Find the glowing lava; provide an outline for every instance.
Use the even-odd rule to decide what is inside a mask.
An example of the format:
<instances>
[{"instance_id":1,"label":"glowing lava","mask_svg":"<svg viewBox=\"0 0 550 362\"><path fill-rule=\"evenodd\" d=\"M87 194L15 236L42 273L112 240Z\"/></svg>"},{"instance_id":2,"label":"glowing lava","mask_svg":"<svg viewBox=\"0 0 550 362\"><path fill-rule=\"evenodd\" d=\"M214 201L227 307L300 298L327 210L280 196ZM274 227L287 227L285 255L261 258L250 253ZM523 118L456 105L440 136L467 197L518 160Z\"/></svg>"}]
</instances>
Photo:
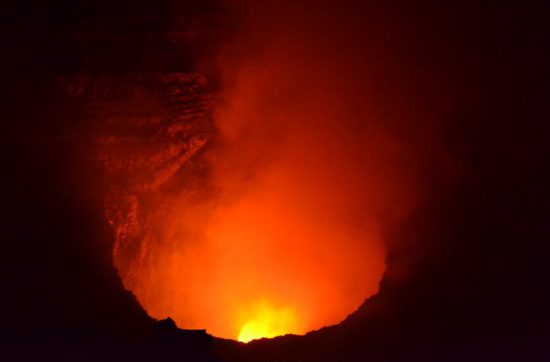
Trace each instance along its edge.
<instances>
[{"instance_id":1,"label":"glowing lava","mask_svg":"<svg viewBox=\"0 0 550 362\"><path fill-rule=\"evenodd\" d=\"M295 329L296 321L296 316L294 310L290 308L274 309L264 301L263 301L254 306L254 308L246 314L252 313L252 318L245 323L241 329L238 336L238 340L245 343L255 339L264 338L269 338L285 334Z\"/></svg>"}]
</instances>

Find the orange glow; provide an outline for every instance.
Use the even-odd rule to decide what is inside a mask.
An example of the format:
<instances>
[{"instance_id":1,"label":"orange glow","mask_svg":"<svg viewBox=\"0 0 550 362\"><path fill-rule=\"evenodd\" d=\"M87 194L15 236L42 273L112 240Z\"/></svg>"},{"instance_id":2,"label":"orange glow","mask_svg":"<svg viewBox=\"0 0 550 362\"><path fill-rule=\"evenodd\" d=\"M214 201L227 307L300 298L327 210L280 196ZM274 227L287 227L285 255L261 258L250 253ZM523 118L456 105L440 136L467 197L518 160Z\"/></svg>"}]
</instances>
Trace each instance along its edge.
<instances>
[{"instance_id":1,"label":"orange glow","mask_svg":"<svg viewBox=\"0 0 550 362\"><path fill-rule=\"evenodd\" d=\"M337 34L334 28L316 25L313 31L289 20L280 24L279 32L248 32L263 39L237 39L222 57L224 88L215 112L216 133L206 141L200 138L170 148L164 144L156 157L143 157L140 148L131 155L131 167L141 167L132 179L128 176L111 201L110 217L117 234L113 258L126 287L132 291L150 315L156 318L172 317L180 328L205 328L213 335L242 341L291 333L300 334L342 321L368 297L376 293L385 268L386 247L383 237L387 226L407 214L415 199L413 174L408 149L392 133L370 98L365 66L354 52L355 47L339 49L334 44L346 44L347 34ZM186 153L167 168L170 172L160 172L142 181L183 149ZM266 45L252 51L246 45L256 42ZM327 52L326 47L338 49Z\"/></svg>"},{"instance_id":2,"label":"orange glow","mask_svg":"<svg viewBox=\"0 0 550 362\"><path fill-rule=\"evenodd\" d=\"M246 314L252 317L243 326L240 331L237 340L245 343L255 339L264 338L269 338L285 334L290 331L295 330L296 316L294 310L289 308L275 309L263 302L262 302L255 305L253 309L246 312Z\"/></svg>"}]
</instances>

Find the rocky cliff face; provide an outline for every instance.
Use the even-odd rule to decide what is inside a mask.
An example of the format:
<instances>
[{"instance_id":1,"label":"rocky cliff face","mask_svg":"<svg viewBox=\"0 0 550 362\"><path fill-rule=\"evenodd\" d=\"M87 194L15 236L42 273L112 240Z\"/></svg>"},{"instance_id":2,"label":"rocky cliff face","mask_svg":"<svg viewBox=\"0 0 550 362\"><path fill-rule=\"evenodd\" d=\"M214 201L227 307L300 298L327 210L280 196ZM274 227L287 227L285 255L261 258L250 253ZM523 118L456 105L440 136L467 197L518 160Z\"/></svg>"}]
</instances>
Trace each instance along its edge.
<instances>
[{"instance_id":1,"label":"rocky cliff face","mask_svg":"<svg viewBox=\"0 0 550 362\"><path fill-rule=\"evenodd\" d=\"M212 58L222 32L228 25L227 15L218 4L202 2L175 4L164 2L149 4L140 2L128 7L102 4L90 5L74 5L75 15L63 7L53 10L60 12L59 16L72 22L62 33L62 40L71 51L68 55L70 67L62 66L51 75L61 109L60 118L75 120L62 131L68 142L78 145L77 157L72 172L85 173L85 169L94 170L78 192L89 197L110 225L115 242L107 247L107 263L113 263L125 287L142 298L155 293L156 277L140 274L140 284L136 283L136 273L154 273L158 253L164 246L157 226L170 210L168 200L182 193L205 192L203 163L200 158L213 133L212 114L218 86L215 74L209 61L200 61L202 72L197 71L197 60L206 57Z\"/></svg>"},{"instance_id":2,"label":"rocky cliff face","mask_svg":"<svg viewBox=\"0 0 550 362\"><path fill-rule=\"evenodd\" d=\"M146 75L142 74L124 77L113 77L73 78L66 81L66 86L72 96L83 98L98 126L93 137L95 158L103 167L109 190L105 196L105 213L116 235L113 253L114 261L128 287L134 287L132 276L136 271L143 268L148 258L155 254L154 248L159 247L154 227L157 220L154 212L160 208L163 201L183 190L189 192L193 185L198 188L201 183L201 175L191 169L190 165L194 164L200 169L200 155L213 133L212 116L215 94L208 91L205 77L198 74L173 73L169 74ZM101 96L93 96L97 91Z\"/></svg>"},{"instance_id":3,"label":"rocky cliff face","mask_svg":"<svg viewBox=\"0 0 550 362\"><path fill-rule=\"evenodd\" d=\"M158 288L162 283L157 266L164 249L171 249L164 227L174 212L174 200L193 202L193 198L208 198L208 170L204 159L207 147L214 134L212 116L216 95L209 89L208 80L200 74L173 73L150 75L141 74L122 78L106 79L96 78L90 79L74 78L67 83L68 89L79 89L73 96L85 97L99 125L94 136L95 157L103 169L108 187L105 197L105 214L116 236L113 252L113 261L121 276L126 287L134 292L146 305L150 298L156 299L163 290ZM92 89L101 93L105 98L90 97L86 95ZM115 94L111 94L111 88L115 88Z\"/></svg>"},{"instance_id":4,"label":"rocky cliff face","mask_svg":"<svg viewBox=\"0 0 550 362\"><path fill-rule=\"evenodd\" d=\"M113 265L113 250L131 260L143 239L131 239L141 231L131 220L131 199L152 197L154 190L164 190L183 163L203 146L210 131L208 121L196 124L196 118L207 119L212 97L202 77L189 71L192 61L189 50L201 42L191 29L209 28L210 10L201 6L166 14L168 3L146 4L139 2L113 4L102 2L90 4L77 1L27 7L22 4L4 8L2 24L8 35L1 42L3 71L6 77L2 92L3 131L1 136L3 168L2 189L2 227L7 241L1 259L1 279L10 297L2 299L0 318L0 348L6 360L56 359L121 360L157 359L166 348L158 339L173 340L174 331L169 328L153 328L154 323L123 283L131 279L131 263ZM174 354L192 354L200 360L207 350L206 343L183 342L183 351ZM108 220L123 228L116 236ZM190 138L186 126L199 130ZM146 219L141 208L135 213ZM208 52L207 46L196 51Z\"/></svg>"}]
</instances>

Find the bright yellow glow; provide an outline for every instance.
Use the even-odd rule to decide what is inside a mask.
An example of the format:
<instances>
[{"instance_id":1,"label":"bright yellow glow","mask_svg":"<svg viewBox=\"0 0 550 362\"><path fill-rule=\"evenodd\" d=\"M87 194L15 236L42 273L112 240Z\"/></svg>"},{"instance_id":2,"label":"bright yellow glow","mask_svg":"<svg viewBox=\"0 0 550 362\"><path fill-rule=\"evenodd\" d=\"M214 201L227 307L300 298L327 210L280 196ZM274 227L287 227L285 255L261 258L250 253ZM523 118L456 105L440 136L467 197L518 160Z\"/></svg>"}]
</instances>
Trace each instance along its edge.
<instances>
[{"instance_id":1,"label":"bright yellow glow","mask_svg":"<svg viewBox=\"0 0 550 362\"><path fill-rule=\"evenodd\" d=\"M296 319L294 310L290 308L275 309L264 302L257 304L253 310L253 316L244 324L239 333L238 340L245 343L255 339L264 338L270 338L286 334L295 329Z\"/></svg>"}]
</instances>

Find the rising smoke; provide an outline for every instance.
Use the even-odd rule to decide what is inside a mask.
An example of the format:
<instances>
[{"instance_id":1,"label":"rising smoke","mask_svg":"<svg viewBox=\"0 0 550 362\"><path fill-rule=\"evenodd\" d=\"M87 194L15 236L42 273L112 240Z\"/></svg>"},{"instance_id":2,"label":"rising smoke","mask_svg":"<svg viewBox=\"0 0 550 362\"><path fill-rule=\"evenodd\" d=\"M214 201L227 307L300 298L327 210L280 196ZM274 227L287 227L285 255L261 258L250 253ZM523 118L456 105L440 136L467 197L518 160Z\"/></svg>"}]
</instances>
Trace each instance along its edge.
<instances>
[{"instance_id":1,"label":"rising smoke","mask_svg":"<svg viewBox=\"0 0 550 362\"><path fill-rule=\"evenodd\" d=\"M196 198L186 191L165 202L171 204L160 225L166 247L155 249L154 268L142 278L156 287L143 292L138 286L136 294L153 317L172 316L181 328L206 328L215 336L246 339L290 333L302 333L341 321L368 297L376 293L385 268L385 258L388 245L385 235L420 202L425 189L423 166L429 153L439 155L435 126L411 105L406 83L396 78L393 32L384 19L369 15L367 6L337 5L330 2L309 2L276 1L239 3L240 15L237 32L222 46L218 58L223 88L215 113L216 130L204 158L208 170L208 196Z\"/></svg>"}]
</instances>

